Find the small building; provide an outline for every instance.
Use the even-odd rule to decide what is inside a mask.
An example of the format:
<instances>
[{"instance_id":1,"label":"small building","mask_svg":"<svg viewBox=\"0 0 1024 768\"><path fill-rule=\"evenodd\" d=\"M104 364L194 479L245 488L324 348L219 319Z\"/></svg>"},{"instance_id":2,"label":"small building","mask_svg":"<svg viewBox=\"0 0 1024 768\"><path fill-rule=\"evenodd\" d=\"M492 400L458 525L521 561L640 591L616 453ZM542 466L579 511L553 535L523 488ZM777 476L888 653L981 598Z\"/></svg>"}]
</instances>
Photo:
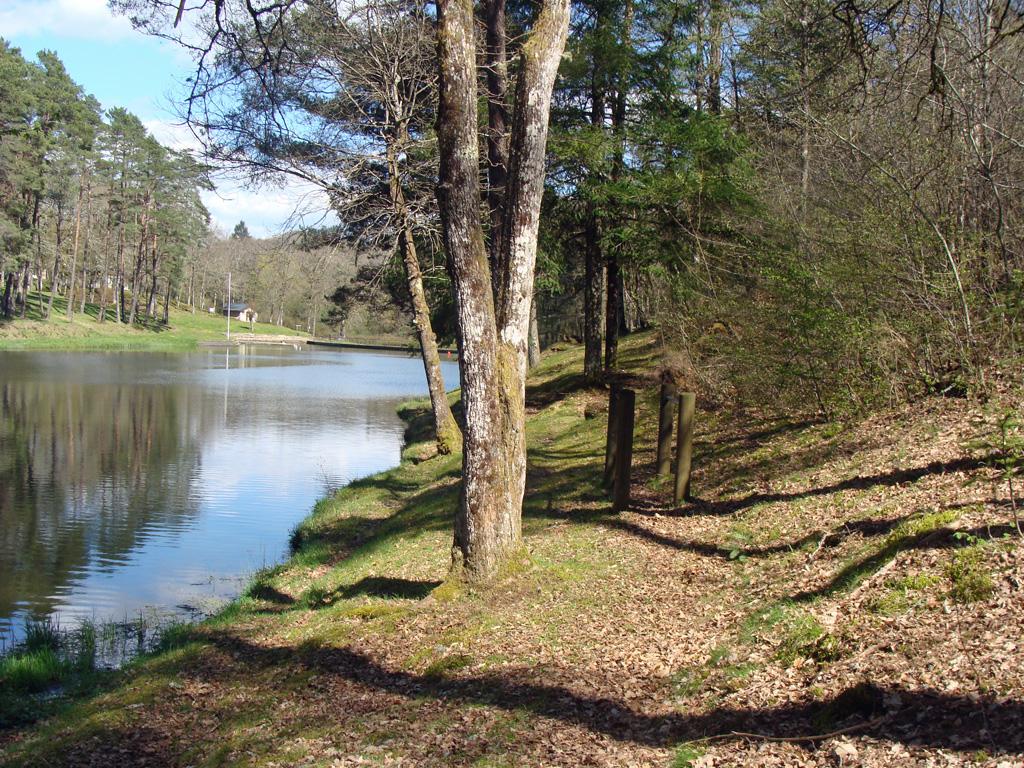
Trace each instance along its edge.
<instances>
[{"instance_id":1,"label":"small building","mask_svg":"<svg viewBox=\"0 0 1024 768\"><path fill-rule=\"evenodd\" d=\"M237 319L243 322L256 322L258 317L257 312L246 303L234 303L227 305L221 313L234 319Z\"/></svg>"}]
</instances>

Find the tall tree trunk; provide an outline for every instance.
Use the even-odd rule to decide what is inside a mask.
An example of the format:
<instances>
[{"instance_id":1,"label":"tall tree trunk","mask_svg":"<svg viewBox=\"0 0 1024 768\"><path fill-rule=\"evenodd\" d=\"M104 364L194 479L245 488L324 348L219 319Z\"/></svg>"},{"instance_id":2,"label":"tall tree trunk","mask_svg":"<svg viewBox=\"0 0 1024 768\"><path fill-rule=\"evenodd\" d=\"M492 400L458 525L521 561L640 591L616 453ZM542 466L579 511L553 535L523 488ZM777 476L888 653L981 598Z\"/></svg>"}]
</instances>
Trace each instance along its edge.
<instances>
[{"instance_id":1,"label":"tall tree trunk","mask_svg":"<svg viewBox=\"0 0 1024 768\"><path fill-rule=\"evenodd\" d=\"M105 261L104 267L101 273L100 281L97 322L101 323L105 322L106 316L107 283L109 282L109 272Z\"/></svg>"},{"instance_id":2,"label":"tall tree trunk","mask_svg":"<svg viewBox=\"0 0 1024 768\"><path fill-rule=\"evenodd\" d=\"M432 326L429 306L426 299L421 270L410 224L405 195L401 184L399 154L394 141L388 141L387 156L391 204L396 217L401 222L399 247L404 266L407 283L412 302L414 322L417 331L433 414L437 447L440 454L449 454L461 449L461 433L451 410L444 384L436 338Z\"/></svg>"},{"instance_id":3,"label":"tall tree trunk","mask_svg":"<svg viewBox=\"0 0 1024 768\"><path fill-rule=\"evenodd\" d=\"M132 296L131 307L128 319L128 324L133 327L137 317L139 302L139 291L145 257L146 247L148 240L148 217L144 214L142 218L141 226L142 232L137 249L136 255L135 266L133 272L131 290Z\"/></svg>"},{"instance_id":4,"label":"tall tree trunk","mask_svg":"<svg viewBox=\"0 0 1024 768\"><path fill-rule=\"evenodd\" d=\"M42 296L43 292L43 266L41 237L40 216L41 194L36 192L34 196L34 203L32 219L35 241L37 292L40 312L42 310L43 300Z\"/></svg>"},{"instance_id":5,"label":"tall tree trunk","mask_svg":"<svg viewBox=\"0 0 1024 768\"><path fill-rule=\"evenodd\" d=\"M500 289L500 277L504 270L502 262L505 253L503 242L505 235L505 198L508 169L508 126L509 120L507 103L508 73L505 0L485 0L485 58L488 116L487 145L488 154L487 177L487 202L490 215L489 252L493 291L497 302Z\"/></svg>"},{"instance_id":6,"label":"tall tree trunk","mask_svg":"<svg viewBox=\"0 0 1024 768\"><path fill-rule=\"evenodd\" d=\"M74 234L67 297L66 316L68 320L72 319L73 313L75 285L81 226L83 199L84 195L85 179L83 179L79 187L78 201L76 209Z\"/></svg>"},{"instance_id":7,"label":"tall tree trunk","mask_svg":"<svg viewBox=\"0 0 1024 768\"><path fill-rule=\"evenodd\" d=\"M109 230L104 238L102 252L103 250L102 268L100 273L99 292L99 307L97 317L97 322L102 323L106 320L106 307L108 283L110 282L109 249Z\"/></svg>"},{"instance_id":8,"label":"tall tree trunk","mask_svg":"<svg viewBox=\"0 0 1024 768\"><path fill-rule=\"evenodd\" d=\"M605 331L605 370L611 372L617 365L618 340L624 317L624 296L622 275L618 255L613 249L606 252L606 298ZM626 114L629 85L629 59L624 57L620 62L615 74L615 96L612 113L612 128L615 144L611 173L613 181L619 181L624 170L626 147ZM623 22L621 33L624 47L631 49L634 15L633 0L626 0Z\"/></svg>"},{"instance_id":9,"label":"tall tree trunk","mask_svg":"<svg viewBox=\"0 0 1024 768\"><path fill-rule=\"evenodd\" d=\"M452 578L483 582L497 576L506 564L522 554L521 514L525 480L525 383L527 338L533 283L551 93L568 29L569 0L547 0L527 41L523 45L510 144L509 172L505 192L505 227L498 303L496 307L479 208L480 197L475 43L472 0L438 0L438 48L440 75L438 134L441 160L438 196L458 316L461 379L465 420L462 483L452 551Z\"/></svg>"},{"instance_id":10,"label":"tall tree trunk","mask_svg":"<svg viewBox=\"0 0 1024 768\"><path fill-rule=\"evenodd\" d=\"M30 274L31 270L29 261L27 259L22 266L21 292L21 317L24 318L27 316L27 309L29 297L30 285Z\"/></svg>"},{"instance_id":11,"label":"tall tree trunk","mask_svg":"<svg viewBox=\"0 0 1024 768\"><path fill-rule=\"evenodd\" d=\"M531 369L535 367L540 363L541 355L537 307L537 298L535 293L531 304L530 313L528 341L528 367Z\"/></svg>"},{"instance_id":12,"label":"tall tree trunk","mask_svg":"<svg viewBox=\"0 0 1024 768\"><path fill-rule=\"evenodd\" d=\"M50 291L45 312L45 319L49 319L52 312L54 297L58 290L58 279L61 257L61 247L63 240L63 217L64 207L62 202L58 202L57 206L56 227L55 247L54 254L53 269L50 281Z\"/></svg>"},{"instance_id":13,"label":"tall tree trunk","mask_svg":"<svg viewBox=\"0 0 1024 768\"><path fill-rule=\"evenodd\" d=\"M602 375L602 308L604 296L604 261L602 257L599 228L595 206L589 203L584 235L584 334L584 377L590 381L597 381Z\"/></svg>"},{"instance_id":14,"label":"tall tree trunk","mask_svg":"<svg viewBox=\"0 0 1024 768\"><path fill-rule=\"evenodd\" d=\"M618 340L622 323L623 307L623 287L619 264L617 256L610 253L607 259L606 270L607 285L606 290L607 299L605 321L605 370L610 372L614 370L617 364Z\"/></svg>"},{"instance_id":15,"label":"tall tree trunk","mask_svg":"<svg viewBox=\"0 0 1024 768\"><path fill-rule=\"evenodd\" d=\"M810 68L809 33L809 10L806 3L800 3L800 19L802 32L800 43L800 84L802 105L801 152L800 216L801 234L801 241L805 241L810 185L811 157L811 136L810 132L811 118Z\"/></svg>"},{"instance_id":16,"label":"tall tree trunk","mask_svg":"<svg viewBox=\"0 0 1024 768\"><path fill-rule=\"evenodd\" d=\"M157 238L156 233L153 233L150 246L151 248L151 283L147 303L147 316L151 319L156 319L156 302L158 282L158 275L159 259L157 245Z\"/></svg>"},{"instance_id":17,"label":"tall tree trunk","mask_svg":"<svg viewBox=\"0 0 1024 768\"><path fill-rule=\"evenodd\" d=\"M601 315L604 296L604 270L599 217L596 202L589 200L586 206L586 218L584 232L584 375L587 380L596 381L602 376L602 342ZM594 70L591 76L591 125L599 136L605 130L606 108L606 74L601 57L601 52L596 52L594 62ZM599 4L598 11L600 15L595 24L600 29L607 25L605 4ZM591 174L598 183L601 170L592 170Z\"/></svg>"},{"instance_id":18,"label":"tall tree trunk","mask_svg":"<svg viewBox=\"0 0 1024 768\"><path fill-rule=\"evenodd\" d=\"M722 103L721 84L723 69L723 43L724 21L723 4L722 0L709 0L708 13L708 55L705 76L707 92L707 101L708 111L716 115L721 114Z\"/></svg>"},{"instance_id":19,"label":"tall tree trunk","mask_svg":"<svg viewBox=\"0 0 1024 768\"><path fill-rule=\"evenodd\" d=\"M16 280L16 274L14 270L9 270L4 273L4 290L2 302L2 312L4 317L8 319L13 318L13 312L14 288Z\"/></svg>"},{"instance_id":20,"label":"tall tree trunk","mask_svg":"<svg viewBox=\"0 0 1024 768\"><path fill-rule=\"evenodd\" d=\"M122 323L125 315L124 265L124 248L125 242L123 222L119 222L118 232L116 276L115 281L115 296L114 294L116 321Z\"/></svg>"},{"instance_id":21,"label":"tall tree trunk","mask_svg":"<svg viewBox=\"0 0 1024 768\"><path fill-rule=\"evenodd\" d=\"M171 288L171 282L168 277L163 306L163 314L162 321L165 326L169 325L169 307Z\"/></svg>"}]
</instances>

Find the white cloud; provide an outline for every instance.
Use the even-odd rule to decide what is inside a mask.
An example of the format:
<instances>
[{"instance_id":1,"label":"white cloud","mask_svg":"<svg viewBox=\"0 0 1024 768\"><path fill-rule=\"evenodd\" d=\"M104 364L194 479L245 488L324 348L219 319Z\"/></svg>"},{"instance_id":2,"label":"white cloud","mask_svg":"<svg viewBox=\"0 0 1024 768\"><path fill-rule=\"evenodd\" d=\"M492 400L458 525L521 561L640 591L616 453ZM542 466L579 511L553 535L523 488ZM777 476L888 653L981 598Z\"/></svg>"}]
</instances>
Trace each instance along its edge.
<instances>
[{"instance_id":1,"label":"white cloud","mask_svg":"<svg viewBox=\"0 0 1024 768\"><path fill-rule=\"evenodd\" d=\"M305 226L321 226L337 223L336 217L330 212L326 195L317 186L296 180L290 180L281 187L265 187L258 189L249 189L240 181L229 178L216 179L217 192L203 194L203 199L212 216L214 227L228 234L239 221L245 221L250 232L257 237L273 236L287 230Z\"/></svg>"},{"instance_id":2,"label":"white cloud","mask_svg":"<svg viewBox=\"0 0 1024 768\"><path fill-rule=\"evenodd\" d=\"M244 220L253 236L267 237L301 226L321 226L336 223L338 218L330 213L327 195L315 185L293 178L284 179L279 186L269 185L256 189L251 188L238 176L222 171L215 174L216 191L203 193L203 200L211 214L214 228L228 235L239 221ZM158 119L143 120L147 130L164 145L178 150L187 149L201 156L202 144L186 125Z\"/></svg>"},{"instance_id":3,"label":"white cloud","mask_svg":"<svg viewBox=\"0 0 1024 768\"><path fill-rule=\"evenodd\" d=\"M202 152L202 144L189 127L181 123L174 123L159 119L144 119L143 124L147 131L164 146L177 150L190 150L198 154Z\"/></svg>"},{"instance_id":4,"label":"white cloud","mask_svg":"<svg viewBox=\"0 0 1024 768\"><path fill-rule=\"evenodd\" d=\"M0 35L7 38L47 34L79 39L108 41L121 39L134 33L127 18L112 14L105 0L5 0L0 9Z\"/></svg>"}]
</instances>

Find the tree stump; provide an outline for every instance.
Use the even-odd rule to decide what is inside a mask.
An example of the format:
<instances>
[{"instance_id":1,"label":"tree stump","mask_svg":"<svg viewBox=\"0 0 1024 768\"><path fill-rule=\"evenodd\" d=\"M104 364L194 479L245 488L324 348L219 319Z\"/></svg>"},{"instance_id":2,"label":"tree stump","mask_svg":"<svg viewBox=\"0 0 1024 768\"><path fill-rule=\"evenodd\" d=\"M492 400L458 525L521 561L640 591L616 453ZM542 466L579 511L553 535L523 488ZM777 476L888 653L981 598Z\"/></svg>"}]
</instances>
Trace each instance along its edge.
<instances>
[{"instance_id":1,"label":"tree stump","mask_svg":"<svg viewBox=\"0 0 1024 768\"><path fill-rule=\"evenodd\" d=\"M616 455L617 422L619 401L621 390L621 386L617 384L612 384L609 395L608 420L606 442L606 451L602 483L605 488L610 487L613 480Z\"/></svg>"},{"instance_id":2,"label":"tree stump","mask_svg":"<svg viewBox=\"0 0 1024 768\"><path fill-rule=\"evenodd\" d=\"M661 386L660 397L658 436L656 465L658 476L669 476L671 469L671 456L674 408L677 397L677 393L675 385L668 381L663 381Z\"/></svg>"},{"instance_id":3,"label":"tree stump","mask_svg":"<svg viewBox=\"0 0 1024 768\"><path fill-rule=\"evenodd\" d=\"M635 392L628 389L622 389L619 397L616 436L616 455L614 477L613 502L613 512L619 512L629 507L631 486L631 468L635 414Z\"/></svg>"}]
</instances>

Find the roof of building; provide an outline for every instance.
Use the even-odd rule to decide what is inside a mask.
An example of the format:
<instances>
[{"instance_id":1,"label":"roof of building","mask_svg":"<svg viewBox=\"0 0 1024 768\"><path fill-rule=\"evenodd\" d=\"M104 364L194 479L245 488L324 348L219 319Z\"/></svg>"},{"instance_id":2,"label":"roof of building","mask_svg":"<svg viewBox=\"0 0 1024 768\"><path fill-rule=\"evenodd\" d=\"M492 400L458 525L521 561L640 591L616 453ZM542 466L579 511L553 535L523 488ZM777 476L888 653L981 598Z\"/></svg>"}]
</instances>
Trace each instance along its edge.
<instances>
[{"instance_id":1,"label":"roof of building","mask_svg":"<svg viewBox=\"0 0 1024 768\"><path fill-rule=\"evenodd\" d=\"M243 311L249 308L249 305L246 303L234 303L227 305L226 310L233 312L238 312Z\"/></svg>"}]
</instances>

